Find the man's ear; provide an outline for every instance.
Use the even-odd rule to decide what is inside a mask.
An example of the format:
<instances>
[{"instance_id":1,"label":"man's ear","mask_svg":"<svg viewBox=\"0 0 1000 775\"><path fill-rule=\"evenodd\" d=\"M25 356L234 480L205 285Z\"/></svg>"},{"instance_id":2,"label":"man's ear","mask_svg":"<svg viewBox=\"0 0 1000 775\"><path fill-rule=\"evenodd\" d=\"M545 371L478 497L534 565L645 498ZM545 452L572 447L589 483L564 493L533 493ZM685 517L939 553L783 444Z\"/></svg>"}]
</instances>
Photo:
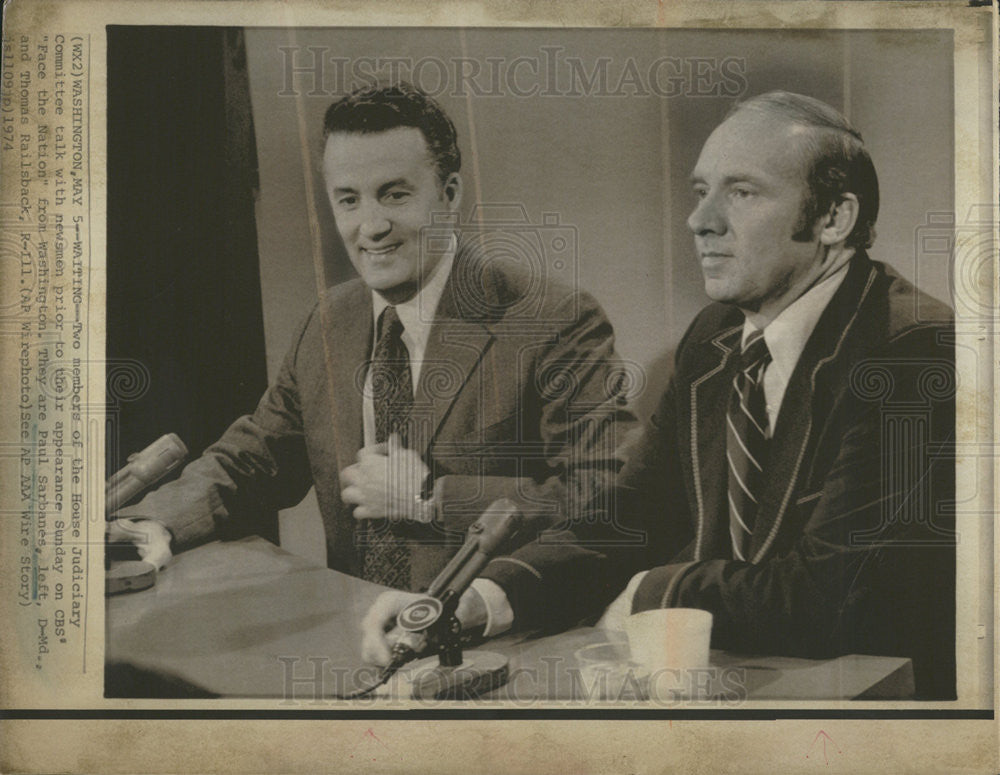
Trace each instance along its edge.
<instances>
[{"instance_id":1,"label":"man's ear","mask_svg":"<svg viewBox=\"0 0 1000 775\"><path fill-rule=\"evenodd\" d=\"M444 198L448 206L449 211L453 212L457 211L462 199L462 179L458 172L453 172L448 176L443 185L443 192Z\"/></svg>"},{"instance_id":2,"label":"man's ear","mask_svg":"<svg viewBox=\"0 0 1000 775\"><path fill-rule=\"evenodd\" d=\"M819 234L821 245L832 246L845 241L852 231L857 221L859 210L859 204L856 196L852 193L848 192L842 194L840 198L827 215Z\"/></svg>"}]
</instances>

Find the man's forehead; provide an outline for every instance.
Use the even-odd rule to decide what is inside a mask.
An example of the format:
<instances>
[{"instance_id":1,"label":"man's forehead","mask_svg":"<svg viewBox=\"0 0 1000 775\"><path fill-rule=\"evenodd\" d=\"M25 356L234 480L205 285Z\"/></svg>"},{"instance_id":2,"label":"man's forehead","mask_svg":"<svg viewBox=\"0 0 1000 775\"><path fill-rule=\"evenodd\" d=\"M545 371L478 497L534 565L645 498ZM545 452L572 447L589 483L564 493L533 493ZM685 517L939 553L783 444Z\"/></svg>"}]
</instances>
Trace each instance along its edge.
<instances>
[{"instance_id":1,"label":"man's forehead","mask_svg":"<svg viewBox=\"0 0 1000 775\"><path fill-rule=\"evenodd\" d=\"M338 132L330 134L325 143L323 161L324 172L328 177L343 178L361 177L365 179L386 175L397 176L419 174L423 167L433 168L433 161L423 134L419 129L411 127L396 127L385 131L370 133Z\"/></svg>"},{"instance_id":2,"label":"man's forehead","mask_svg":"<svg viewBox=\"0 0 1000 775\"><path fill-rule=\"evenodd\" d=\"M804 179L809 129L784 117L772 115L759 110L746 109L734 113L714 130L703 147L692 177L697 178L709 174L731 177L758 177L781 178L798 181Z\"/></svg>"}]
</instances>

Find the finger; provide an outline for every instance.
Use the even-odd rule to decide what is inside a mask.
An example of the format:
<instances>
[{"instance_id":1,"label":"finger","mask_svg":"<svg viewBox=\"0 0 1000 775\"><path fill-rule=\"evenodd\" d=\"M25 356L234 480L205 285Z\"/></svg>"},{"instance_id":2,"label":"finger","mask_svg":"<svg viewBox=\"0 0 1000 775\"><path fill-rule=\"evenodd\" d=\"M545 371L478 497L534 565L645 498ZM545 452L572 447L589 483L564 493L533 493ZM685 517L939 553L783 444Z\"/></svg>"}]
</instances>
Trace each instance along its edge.
<instances>
[{"instance_id":1,"label":"finger","mask_svg":"<svg viewBox=\"0 0 1000 775\"><path fill-rule=\"evenodd\" d=\"M150 541L148 544L138 547L138 552L141 559L151 564L159 570L163 568L172 558L172 554L168 545L160 541Z\"/></svg>"},{"instance_id":2,"label":"finger","mask_svg":"<svg viewBox=\"0 0 1000 775\"><path fill-rule=\"evenodd\" d=\"M465 629L487 624L488 618L488 611L486 602L480 593L474 587L470 587L461 595L455 614Z\"/></svg>"},{"instance_id":3,"label":"finger","mask_svg":"<svg viewBox=\"0 0 1000 775\"><path fill-rule=\"evenodd\" d=\"M390 651L395 647L398 642L405 633L402 629L397 626L395 617L385 624L386 631L383 636L383 639Z\"/></svg>"},{"instance_id":4,"label":"finger","mask_svg":"<svg viewBox=\"0 0 1000 775\"><path fill-rule=\"evenodd\" d=\"M388 453L390 456L397 455L402 452L404 448L400 436L396 431L390 435L388 442Z\"/></svg>"},{"instance_id":5,"label":"finger","mask_svg":"<svg viewBox=\"0 0 1000 775\"><path fill-rule=\"evenodd\" d=\"M366 662L379 665L388 664L391 658L390 647L385 634L385 624L394 620L394 611L396 607L394 599L394 594L390 592L380 595L362 621L361 625L362 633L362 657Z\"/></svg>"},{"instance_id":6,"label":"finger","mask_svg":"<svg viewBox=\"0 0 1000 775\"><path fill-rule=\"evenodd\" d=\"M353 512L353 516L356 520L361 521L380 518L379 515L372 509L363 505L357 505Z\"/></svg>"},{"instance_id":7,"label":"finger","mask_svg":"<svg viewBox=\"0 0 1000 775\"><path fill-rule=\"evenodd\" d=\"M343 469L340 473L340 479L342 486L345 486L358 483L361 475L359 464L353 464Z\"/></svg>"},{"instance_id":8,"label":"finger","mask_svg":"<svg viewBox=\"0 0 1000 775\"><path fill-rule=\"evenodd\" d=\"M381 666L387 665L391 660L391 651L384 638L380 635L365 633L362 640L361 653L362 659L365 663Z\"/></svg>"},{"instance_id":9,"label":"finger","mask_svg":"<svg viewBox=\"0 0 1000 775\"><path fill-rule=\"evenodd\" d=\"M134 523L128 519L117 519L107 524L106 530L106 534L109 541L118 542L133 542L137 535Z\"/></svg>"},{"instance_id":10,"label":"finger","mask_svg":"<svg viewBox=\"0 0 1000 775\"><path fill-rule=\"evenodd\" d=\"M360 504L363 500L362 496L363 494L361 488L353 484L341 490L341 498L345 503L356 504Z\"/></svg>"},{"instance_id":11,"label":"finger","mask_svg":"<svg viewBox=\"0 0 1000 775\"><path fill-rule=\"evenodd\" d=\"M381 592L361 622L362 631L376 633L381 636L389 629L395 625L397 614L413 599L420 597L419 595L392 590Z\"/></svg>"},{"instance_id":12,"label":"finger","mask_svg":"<svg viewBox=\"0 0 1000 775\"><path fill-rule=\"evenodd\" d=\"M107 529L108 540L119 542L124 541L134 545L141 559L153 565L158 569L164 567L173 556L170 548L171 536L165 527L157 522L145 519L138 521L123 519L110 523Z\"/></svg>"}]
</instances>

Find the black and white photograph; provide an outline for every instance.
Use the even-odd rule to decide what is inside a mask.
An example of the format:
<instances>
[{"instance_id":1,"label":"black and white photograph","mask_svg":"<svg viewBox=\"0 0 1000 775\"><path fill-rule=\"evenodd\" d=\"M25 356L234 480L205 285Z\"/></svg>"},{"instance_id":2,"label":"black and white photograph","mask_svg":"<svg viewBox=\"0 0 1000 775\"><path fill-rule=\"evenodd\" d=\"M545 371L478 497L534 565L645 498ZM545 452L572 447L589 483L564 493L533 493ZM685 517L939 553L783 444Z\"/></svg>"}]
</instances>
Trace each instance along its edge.
<instances>
[{"instance_id":1,"label":"black and white photograph","mask_svg":"<svg viewBox=\"0 0 1000 775\"><path fill-rule=\"evenodd\" d=\"M419 749L431 772L455 769L443 748L479 724L454 752L481 748L500 771L595 771L714 771L696 752L776 718L796 736L748 742L762 759L714 752L737 769L863 771L890 744L864 723L995 724L994 367L996 248L995 9L884 20L889 3L785 3L786 7L857 6L859 12L766 22L739 3L736 18L660 5L649 24L487 13L482 24L442 3L424 18L286 10L257 14L179 4L180 16L104 11L98 32L4 38L5 90L30 93L37 127L20 134L12 100L9 159L21 158L19 211L37 230L18 237L21 323L11 316L9 360L20 363L19 437L8 446L22 500L11 508L11 589L18 588L19 652L44 679L79 656L92 702L127 719L292 725L297 746L309 750L308 723L336 723L341 756L308 765L316 771L421 771L401 750ZM146 746L136 771L238 771L264 741L245 728L243 753L169 765ZM612 739L699 723L672 759Z\"/></svg>"},{"instance_id":2,"label":"black and white photograph","mask_svg":"<svg viewBox=\"0 0 1000 775\"><path fill-rule=\"evenodd\" d=\"M434 663L413 690L432 698L701 700L727 707L748 699L955 699L955 554L954 497L954 328L947 264L914 251L914 235L953 208L951 38L943 33L270 29L109 27L108 376L135 368L108 441L109 472L169 432L193 453L176 477L112 514L111 533L161 571L154 588L108 601L108 694L191 692L219 696L347 697L420 656ZM174 461L157 447L149 460Z\"/></svg>"}]
</instances>

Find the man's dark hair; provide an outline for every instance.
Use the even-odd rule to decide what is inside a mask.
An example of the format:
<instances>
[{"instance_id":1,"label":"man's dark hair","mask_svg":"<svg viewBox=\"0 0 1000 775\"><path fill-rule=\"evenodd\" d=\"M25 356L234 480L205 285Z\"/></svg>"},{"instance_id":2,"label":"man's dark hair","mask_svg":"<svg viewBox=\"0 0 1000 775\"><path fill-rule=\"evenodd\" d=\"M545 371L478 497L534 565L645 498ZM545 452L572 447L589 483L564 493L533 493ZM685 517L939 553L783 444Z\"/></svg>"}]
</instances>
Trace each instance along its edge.
<instances>
[{"instance_id":1,"label":"man's dark hair","mask_svg":"<svg viewBox=\"0 0 1000 775\"><path fill-rule=\"evenodd\" d=\"M840 113L822 101L803 95L782 91L772 91L736 104L728 115L744 110L755 110L783 117L810 130L803 140L806 152L808 197L793 239L804 241L812 240L815 221L832 210L846 192L857 196L859 208L857 222L845 241L846 247L869 248L875 240L875 226L879 205L878 180L872 160L865 147L862 136Z\"/></svg>"},{"instance_id":2,"label":"man's dark hair","mask_svg":"<svg viewBox=\"0 0 1000 775\"><path fill-rule=\"evenodd\" d=\"M335 132L368 134L377 133L401 127L412 127L422 131L442 184L447 180L448 176L460 169L461 159L455 126L435 100L405 81L389 85L371 84L358 88L335 102L327 109L324 119L324 140Z\"/></svg>"}]
</instances>

